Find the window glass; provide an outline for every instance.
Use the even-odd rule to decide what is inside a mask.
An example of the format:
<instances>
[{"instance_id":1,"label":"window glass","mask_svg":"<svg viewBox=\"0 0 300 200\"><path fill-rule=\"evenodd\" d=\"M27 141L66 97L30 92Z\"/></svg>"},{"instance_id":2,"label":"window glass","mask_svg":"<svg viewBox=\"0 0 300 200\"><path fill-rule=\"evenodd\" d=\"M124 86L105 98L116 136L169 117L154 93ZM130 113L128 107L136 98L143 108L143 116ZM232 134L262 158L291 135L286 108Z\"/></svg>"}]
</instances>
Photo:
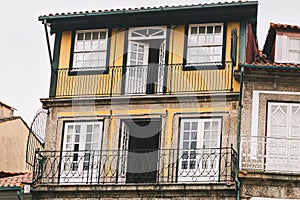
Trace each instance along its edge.
<instances>
[{"instance_id":1,"label":"window glass","mask_svg":"<svg viewBox=\"0 0 300 200\"><path fill-rule=\"evenodd\" d=\"M98 30L92 30L90 31L77 31L76 33L75 40L75 44L73 60L73 68L79 68L83 67L90 68L98 67L102 68L106 67L107 42L107 30L100 31Z\"/></svg>"},{"instance_id":2,"label":"window glass","mask_svg":"<svg viewBox=\"0 0 300 200\"><path fill-rule=\"evenodd\" d=\"M223 24L202 24L200 25L194 25L190 26L189 31L187 51L187 65L194 65L196 64L201 65L207 63L220 63L222 60L223 38Z\"/></svg>"}]
</instances>

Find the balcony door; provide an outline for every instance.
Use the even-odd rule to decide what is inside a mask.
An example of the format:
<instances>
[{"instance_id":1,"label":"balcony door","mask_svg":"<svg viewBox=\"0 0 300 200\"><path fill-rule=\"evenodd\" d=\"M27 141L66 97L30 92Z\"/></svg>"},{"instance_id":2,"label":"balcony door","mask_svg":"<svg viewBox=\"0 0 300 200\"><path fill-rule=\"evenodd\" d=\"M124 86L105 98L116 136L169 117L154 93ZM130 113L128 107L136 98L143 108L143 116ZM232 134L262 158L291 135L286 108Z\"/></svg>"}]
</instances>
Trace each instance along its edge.
<instances>
[{"instance_id":1,"label":"balcony door","mask_svg":"<svg viewBox=\"0 0 300 200\"><path fill-rule=\"evenodd\" d=\"M166 40L166 27L141 27L139 28L133 28L129 29L128 48L127 60L125 90L125 94L146 94L159 93L163 92L163 81L165 62Z\"/></svg>"},{"instance_id":2,"label":"balcony door","mask_svg":"<svg viewBox=\"0 0 300 200\"><path fill-rule=\"evenodd\" d=\"M99 166L101 153L101 146L102 130L103 122L76 122L72 123L66 123L64 129L64 136L62 153L61 160L61 165L60 184L85 183L97 183L98 181Z\"/></svg>"},{"instance_id":3,"label":"balcony door","mask_svg":"<svg viewBox=\"0 0 300 200\"><path fill-rule=\"evenodd\" d=\"M161 119L149 119L145 120L141 119L139 120L126 120L121 123L121 137L119 149L119 170L118 183L155 183L157 179L159 160L159 139L161 127Z\"/></svg>"},{"instance_id":4,"label":"balcony door","mask_svg":"<svg viewBox=\"0 0 300 200\"><path fill-rule=\"evenodd\" d=\"M221 118L216 118L214 119L182 119L181 122L180 134L179 153L178 182L189 182L212 181L218 181L219 179L220 153L221 125Z\"/></svg>"}]
</instances>

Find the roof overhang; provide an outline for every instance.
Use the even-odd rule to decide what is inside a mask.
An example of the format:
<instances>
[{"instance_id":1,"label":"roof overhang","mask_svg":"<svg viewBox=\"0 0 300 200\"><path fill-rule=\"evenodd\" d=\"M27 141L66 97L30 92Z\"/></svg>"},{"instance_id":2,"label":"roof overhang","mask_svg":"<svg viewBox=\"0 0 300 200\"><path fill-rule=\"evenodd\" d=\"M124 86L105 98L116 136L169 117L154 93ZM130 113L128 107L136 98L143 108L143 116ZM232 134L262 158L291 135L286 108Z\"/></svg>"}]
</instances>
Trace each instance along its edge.
<instances>
[{"instance_id":1,"label":"roof overhang","mask_svg":"<svg viewBox=\"0 0 300 200\"><path fill-rule=\"evenodd\" d=\"M61 31L81 29L104 28L124 28L136 26L142 26L149 25L147 26L162 25L177 25L181 24L218 22L235 21L243 21L241 20L257 22L257 11L258 1L246 1L248 2L237 1L239 2L203 4L187 6L160 7L132 9L97 11L73 13L66 13L44 16L40 16L38 19L44 23L50 25L52 33Z\"/></svg>"}]
</instances>

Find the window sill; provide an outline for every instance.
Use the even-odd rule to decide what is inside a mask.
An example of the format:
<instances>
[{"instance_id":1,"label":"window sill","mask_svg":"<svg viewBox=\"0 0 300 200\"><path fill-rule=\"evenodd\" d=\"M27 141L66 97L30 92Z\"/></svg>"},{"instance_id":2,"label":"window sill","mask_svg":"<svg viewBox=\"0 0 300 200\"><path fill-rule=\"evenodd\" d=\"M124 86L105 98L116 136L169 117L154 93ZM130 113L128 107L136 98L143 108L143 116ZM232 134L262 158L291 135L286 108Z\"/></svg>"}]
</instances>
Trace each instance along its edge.
<instances>
[{"instance_id":1,"label":"window sill","mask_svg":"<svg viewBox=\"0 0 300 200\"><path fill-rule=\"evenodd\" d=\"M68 74L69 76L73 76L88 75L104 74L108 74L108 67L96 67L90 68L90 67L88 68L70 68Z\"/></svg>"},{"instance_id":2,"label":"window sill","mask_svg":"<svg viewBox=\"0 0 300 200\"><path fill-rule=\"evenodd\" d=\"M183 70L185 71L192 70L216 70L225 69L225 64L221 62L218 62L214 63L197 63L193 64L189 63L183 66Z\"/></svg>"}]
</instances>

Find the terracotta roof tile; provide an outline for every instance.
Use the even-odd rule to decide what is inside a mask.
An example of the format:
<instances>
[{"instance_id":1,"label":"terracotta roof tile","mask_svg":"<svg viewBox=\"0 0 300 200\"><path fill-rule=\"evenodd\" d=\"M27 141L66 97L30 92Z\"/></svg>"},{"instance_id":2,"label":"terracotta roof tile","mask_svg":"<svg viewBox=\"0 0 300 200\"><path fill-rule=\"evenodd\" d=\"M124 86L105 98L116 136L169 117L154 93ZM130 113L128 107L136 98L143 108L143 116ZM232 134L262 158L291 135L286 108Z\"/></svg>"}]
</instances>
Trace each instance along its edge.
<instances>
[{"instance_id":1,"label":"terracotta roof tile","mask_svg":"<svg viewBox=\"0 0 300 200\"><path fill-rule=\"evenodd\" d=\"M272 62L267 59L267 56L260 51L258 55L257 55L252 63L245 63L248 64L259 66L272 66L281 67L279 66L286 67L296 67L300 68L300 64L294 63L280 63Z\"/></svg>"},{"instance_id":2,"label":"terracotta roof tile","mask_svg":"<svg viewBox=\"0 0 300 200\"><path fill-rule=\"evenodd\" d=\"M30 183L32 182L32 178L33 174L32 172L26 172L18 175L14 175L2 178L0 178L0 187L12 187L21 186L21 183Z\"/></svg>"},{"instance_id":3,"label":"terracotta roof tile","mask_svg":"<svg viewBox=\"0 0 300 200\"><path fill-rule=\"evenodd\" d=\"M300 30L300 26L287 24L273 23L271 21L270 26L270 28L274 28L277 29L275 28L280 29L280 28L283 29L293 29Z\"/></svg>"}]
</instances>

